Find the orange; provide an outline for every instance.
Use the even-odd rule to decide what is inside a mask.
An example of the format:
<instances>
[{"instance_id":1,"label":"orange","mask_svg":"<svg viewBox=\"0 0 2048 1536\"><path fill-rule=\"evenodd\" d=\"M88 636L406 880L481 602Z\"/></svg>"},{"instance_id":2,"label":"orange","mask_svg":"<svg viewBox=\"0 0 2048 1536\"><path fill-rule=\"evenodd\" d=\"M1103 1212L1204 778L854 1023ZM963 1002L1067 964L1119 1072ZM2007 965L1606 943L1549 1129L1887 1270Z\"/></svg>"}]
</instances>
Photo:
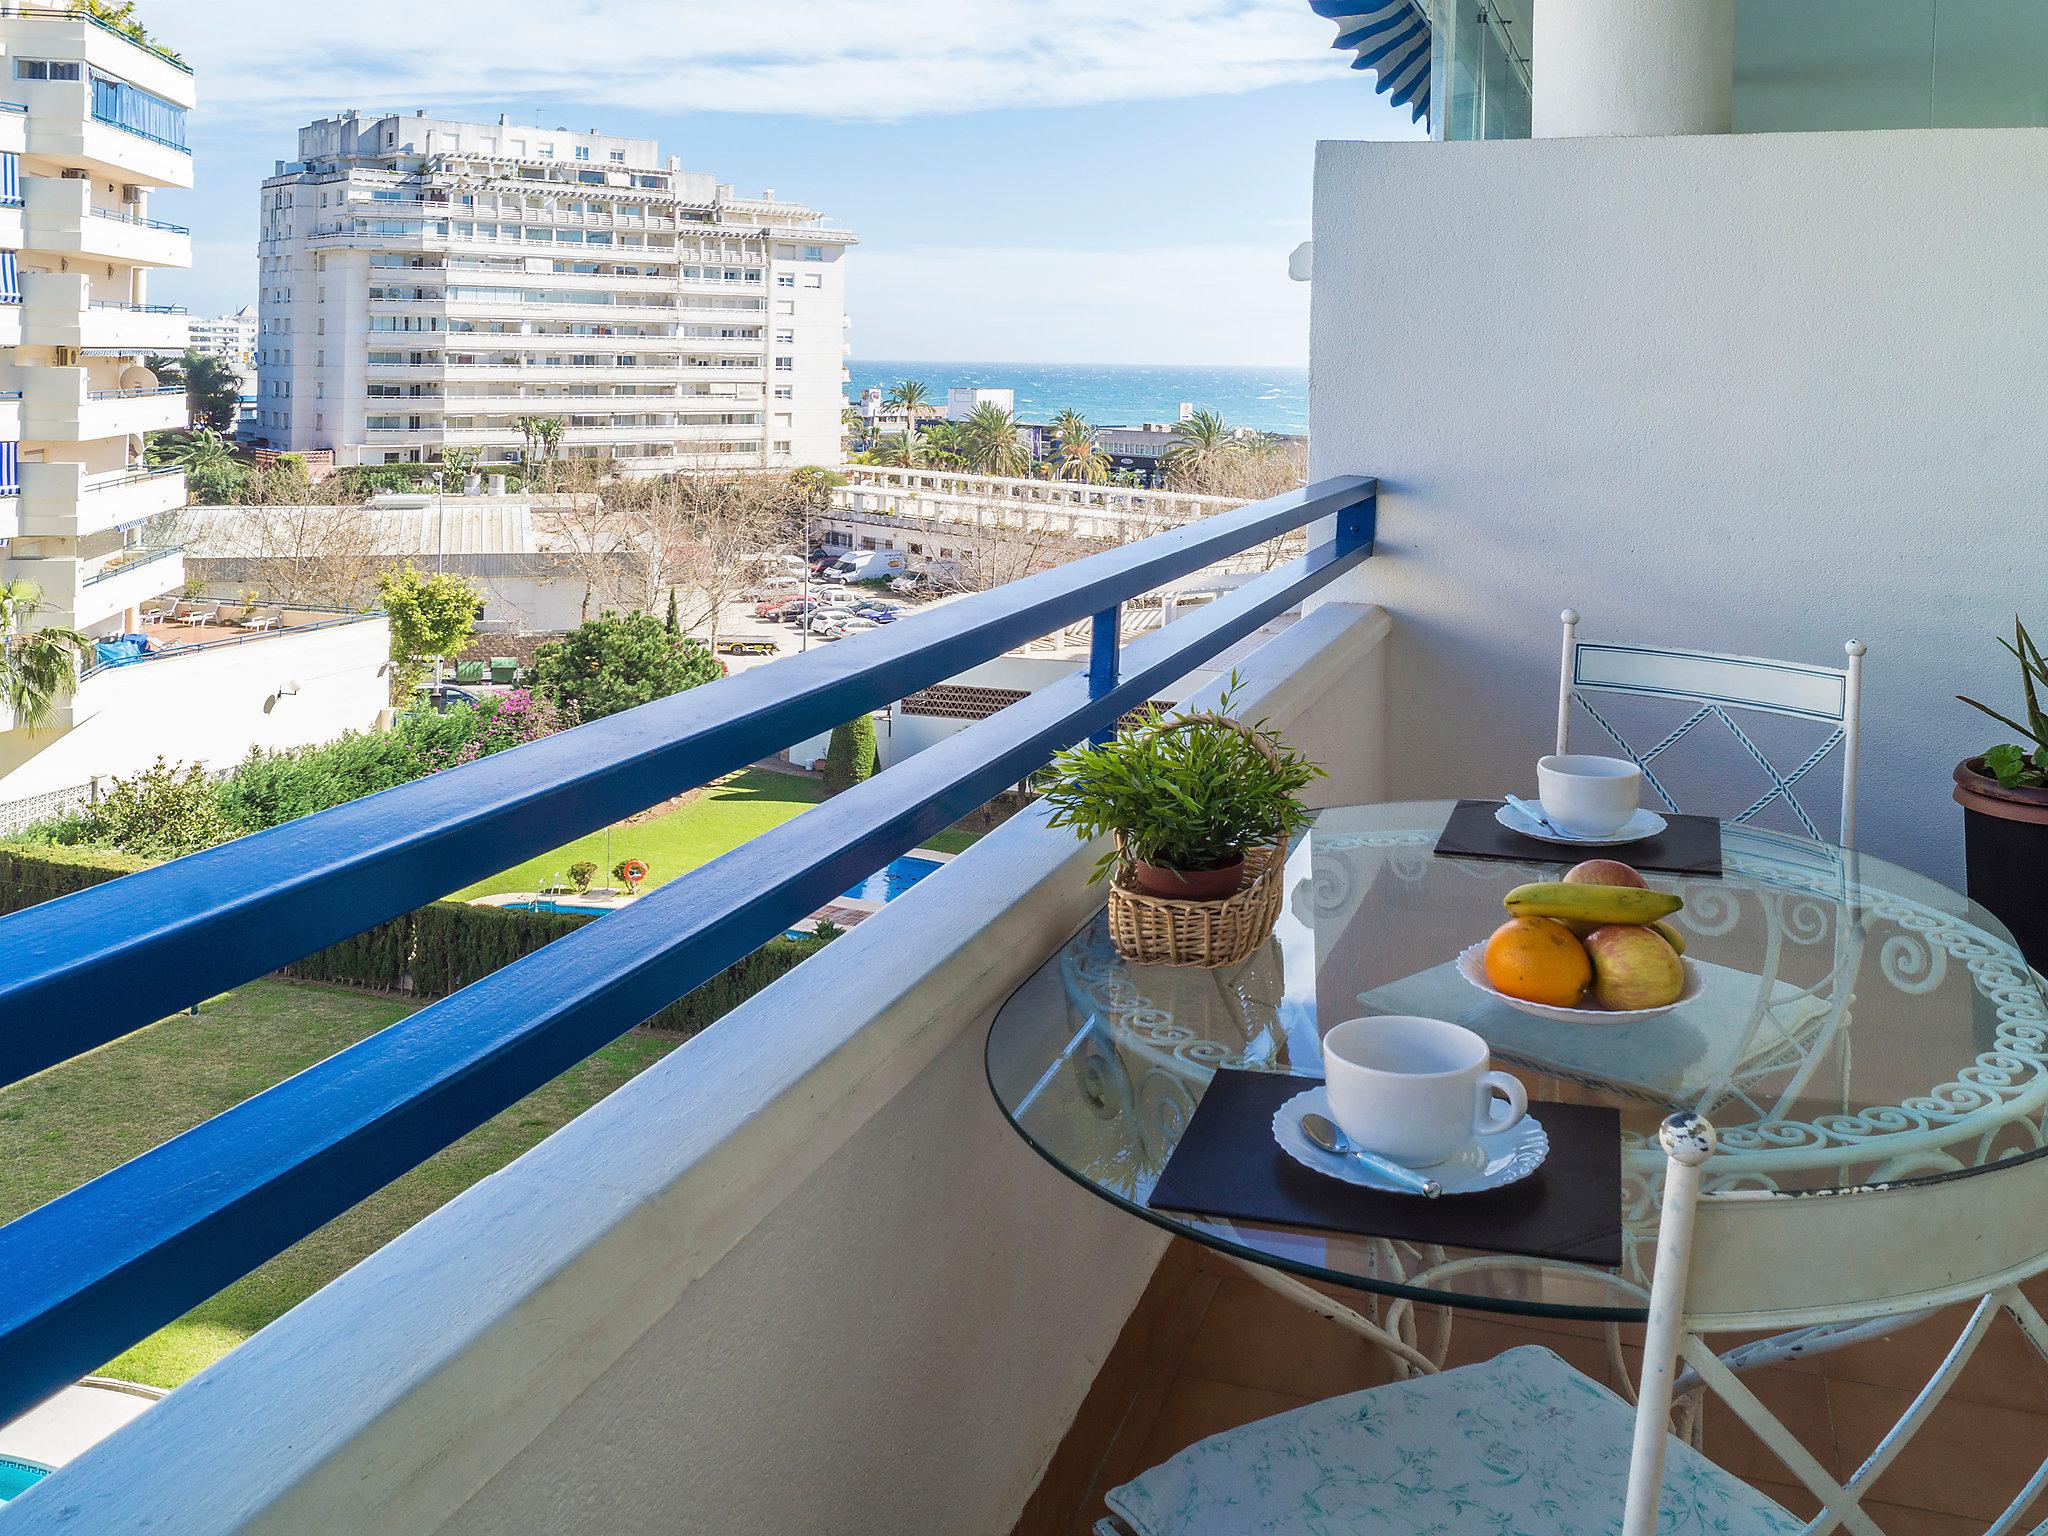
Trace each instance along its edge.
<instances>
[{"instance_id":1,"label":"orange","mask_svg":"<svg viewBox=\"0 0 2048 1536\"><path fill-rule=\"evenodd\" d=\"M1592 965L1584 945L1564 924L1551 918L1513 918L1497 929L1487 941L1483 962L1488 980L1500 993L1527 1001L1566 1007L1577 1004L1592 981Z\"/></svg>"}]
</instances>

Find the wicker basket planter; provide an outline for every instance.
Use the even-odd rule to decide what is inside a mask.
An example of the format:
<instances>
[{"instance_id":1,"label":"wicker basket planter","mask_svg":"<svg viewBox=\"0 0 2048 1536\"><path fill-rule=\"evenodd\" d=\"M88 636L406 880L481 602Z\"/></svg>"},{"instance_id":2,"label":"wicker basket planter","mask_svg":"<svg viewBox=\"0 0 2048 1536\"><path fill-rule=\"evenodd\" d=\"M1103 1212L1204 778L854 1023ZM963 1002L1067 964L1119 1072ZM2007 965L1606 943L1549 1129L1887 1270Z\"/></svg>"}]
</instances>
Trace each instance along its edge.
<instances>
[{"instance_id":1,"label":"wicker basket planter","mask_svg":"<svg viewBox=\"0 0 2048 1536\"><path fill-rule=\"evenodd\" d=\"M1116 871L1108 905L1111 938L1120 954L1134 963L1216 968L1237 964L1249 958L1271 934L1280 912L1284 848L1272 847L1245 850L1245 879L1236 894L1217 900L1189 900L1153 896L1137 889L1127 868Z\"/></svg>"}]
</instances>

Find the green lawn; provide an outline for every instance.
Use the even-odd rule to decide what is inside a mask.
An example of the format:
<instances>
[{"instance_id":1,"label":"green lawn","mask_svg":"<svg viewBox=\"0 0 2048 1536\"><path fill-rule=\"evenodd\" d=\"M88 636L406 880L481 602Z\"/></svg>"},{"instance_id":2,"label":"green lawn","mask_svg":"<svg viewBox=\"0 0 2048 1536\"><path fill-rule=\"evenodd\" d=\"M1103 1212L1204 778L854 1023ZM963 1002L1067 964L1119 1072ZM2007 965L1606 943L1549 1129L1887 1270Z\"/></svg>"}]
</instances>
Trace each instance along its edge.
<instances>
[{"instance_id":1,"label":"green lawn","mask_svg":"<svg viewBox=\"0 0 2048 1536\"><path fill-rule=\"evenodd\" d=\"M620 824L611 831L611 860L606 859L606 833L596 832L453 893L453 899L464 900L487 894L535 891L551 876L565 877L569 866L584 859L600 865L599 884L608 884L611 865L630 857L642 860L649 868L647 887L659 885L706 863L799 814L825 797L821 783L806 777L748 768L724 783L709 788L674 809L632 825Z\"/></svg>"},{"instance_id":2,"label":"green lawn","mask_svg":"<svg viewBox=\"0 0 2048 1536\"><path fill-rule=\"evenodd\" d=\"M198 1017L178 1015L0 1091L0 1220L12 1219L409 1014L411 1005L314 985L259 981L207 1002ZM519 1155L673 1048L672 1042L633 1034L605 1048L109 1364L109 1375L173 1387L470 1185Z\"/></svg>"},{"instance_id":3,"label":"green lawn","mask_svg":"<svg viewBox=\"0 0 2048 1536\"><path fill-rule=\"evenodd\" d=\"M593 833L454 893L451 899L467 900L481 895L536 891L551 877L565 878L570 865L586 859L600 866L599 884L609 883L608 870L628 857L641 859L650 869L645 887L655 887L701 866L799 814L824 798L823 786L816 779L750 768L665 812L633 825L620 824L611 831L611 859L606 859L606 834ZM925 846L950 854L962 853L981 833L952 828L925 839Z\"/></svg>"}]
</instances>

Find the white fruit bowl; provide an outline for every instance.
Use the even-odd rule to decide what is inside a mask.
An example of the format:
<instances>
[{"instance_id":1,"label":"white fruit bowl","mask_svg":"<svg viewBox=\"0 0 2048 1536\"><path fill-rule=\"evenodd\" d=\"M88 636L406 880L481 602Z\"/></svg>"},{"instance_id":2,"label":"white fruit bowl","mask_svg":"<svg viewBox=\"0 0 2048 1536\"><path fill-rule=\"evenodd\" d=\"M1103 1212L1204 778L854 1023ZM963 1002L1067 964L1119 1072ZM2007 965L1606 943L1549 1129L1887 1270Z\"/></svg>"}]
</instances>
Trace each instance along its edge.
<instances>
[{"instance_id":1,"label":"white fruit bowl","mask_svg":"<svg viewBox=\"0 0 2048 1536\"><path fill-rule=\"evenodd\" d=\"M1617 1010L1556 1006L1512 997L1496 989L1487 978L1484 965L1485 941L1471 945L1458 955L1456 965L1462 977L1480 991L1510 1007L1529 1015L1561 1022L1603 1026L1617 1025L1658 1017L1698 997L1704 986L1704 975L1689 957L1680 957L1686 981L1679 997L1671 1003L1660 1007L1635 1010Z\"/></svg>"}]
</instances>

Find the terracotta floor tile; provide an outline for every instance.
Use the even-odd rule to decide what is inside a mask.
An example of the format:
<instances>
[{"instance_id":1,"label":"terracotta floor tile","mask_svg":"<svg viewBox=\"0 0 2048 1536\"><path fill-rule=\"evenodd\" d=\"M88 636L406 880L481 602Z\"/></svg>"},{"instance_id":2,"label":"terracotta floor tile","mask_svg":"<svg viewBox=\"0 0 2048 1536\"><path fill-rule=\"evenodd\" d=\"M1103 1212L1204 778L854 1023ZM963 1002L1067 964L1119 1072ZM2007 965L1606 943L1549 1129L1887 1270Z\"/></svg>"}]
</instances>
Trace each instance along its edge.
<instances>
[{"instance_id":1,"label":"terracotta floor tile","mask_svg":"<svg viewBox=\"0 0 2048 1536\"><path fill-rule=\"evenodd\" d=\"M1986 1526L1982 1520L1928 1511L1910 1507L1869 1501L1863 1507L1888 1536L1981 1536Z\"/></svg>"},{"instance_id":2,"label":"terracotta floor tile","mask_svg":"<svg viewBox=\"0 0 2048 1536\"><path fill-rule=\"evenodd\" d=\"M1944 1402L1911 1441L1872 1491L1874 1499L1985 1521L1997 1515L2048 1455L2048 1416L1974 1403ZM1839 1380L1829 1383L1837 1440L1845 1471L1852 1471L1905 1411L1913 1398L1909 1391Z\"/></svg>"},{"instance_id":3,"label":"terracotta floor tile","mask_svg":"<svg viewBox=\"0 0 2048 1536\"><path fill-rule=\"evenodd\" d=\"M1385 1353L1367 1340L1317 1315L1248 1278L1220 1279L1199 1327L1182 1358L1180 1369L1191 1376L1316 1400L1360 1390L1391 1380L1392 1370Z\"/></svg>"},{"instance_id":4,"label":"terracotta floor tile","mask_svg":"<svg viewBox=\"0 0 2048 1536\"><path fill-rule=\"evenodd\" d=\"M1306 1404L1310 1399L1298 1395L1270 1392L1183 1374L1175 1380L1156 1416L1149 1435L1137 1459L1136 1472L1155 1466L1202 1438Z\"/></svg>"},{"instance_id":5,"label":"terracotta floor tile","mask_svg":"<svg viewBox=\"0 0 2048 1536\"><path fill-rule=\"evenodd\" d=\"M1918 1391L1931 1377L1968 1320L1970 1308L1957 1307L1884 1338L1792 1361L1778 1368L1840 1380ZM2040 1357L2008 1314L2000 1313L1972 1357L1960 1381L1951 1390L1955 1399L2028 1412L2048 1412L2048 1398L2039 1369Z\"/></svg>"},{"instance_id":6,"label":"terracotta floor tile","mask_svg":"<svg viewBox=\"0 0 2048 1536\"><path fill-rule=\"evenodd\" d=\"M1830 1384L1822 1378L1794 1373L1774 1367L1744 1374L1745 1384L1827 1471L1839 1478L1841 1471L1831 1411ZM1749 1482L1785 1484L1794 1481L1788 1468L1723 1401L1711 1400L1706 1404L1703 1449L1719 1465Z\"/></svg>"},{"instance_id":7,"label":"terracotta floor tile","mask_svg":"<svg viewBox=\"0 0 2048 1536\"><path fill-rule=\"evenodd\" d=\"M1514 1319L1468 1311L1454 1317L1446 1366L1453 1367L1488 1360L1510 1349L1533 1345L1548 1349L1597 1382L1614 1387L1605 1338L1587 1335L1532 1330Z\"/></svg>"},{"instance_id":8,"label":"terracotta floor tile","mask_svg":"<svg viewBox=\"0 0 2048 1536\"><path fill-rule=\"evenodd\" d=\"M1802 1486L1761 1480L1750 1480L1750 1485L1779 1504L1798 1519L1810 1520L1819 1512L1819 1501ZM1888 1529L1887 1536L1898 1536Z\"/></svg>"}]
</instances>

